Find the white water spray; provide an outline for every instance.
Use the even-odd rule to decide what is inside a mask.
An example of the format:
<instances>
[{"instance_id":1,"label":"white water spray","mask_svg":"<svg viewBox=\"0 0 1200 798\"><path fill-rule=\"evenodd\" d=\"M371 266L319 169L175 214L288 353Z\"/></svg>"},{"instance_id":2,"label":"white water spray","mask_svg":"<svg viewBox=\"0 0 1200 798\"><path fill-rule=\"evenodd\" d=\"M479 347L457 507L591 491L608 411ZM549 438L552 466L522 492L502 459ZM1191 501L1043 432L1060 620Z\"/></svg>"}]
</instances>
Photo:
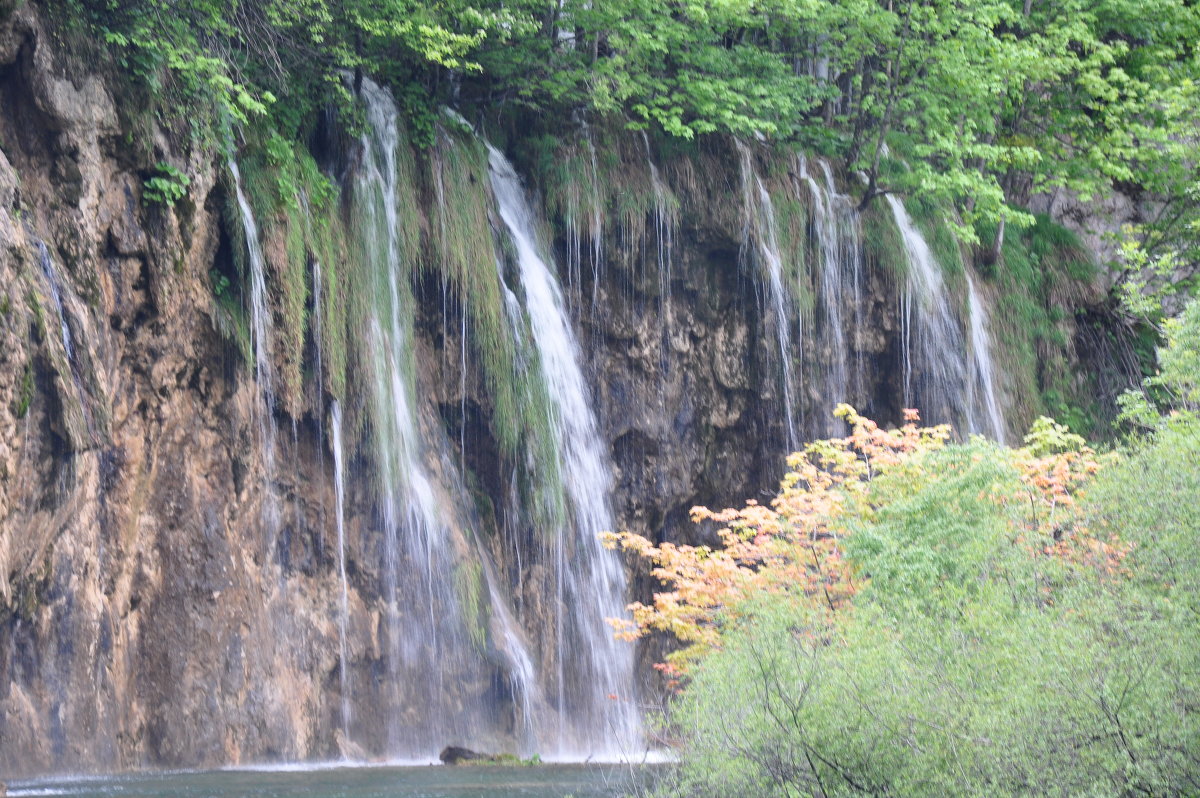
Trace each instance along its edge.
<instances>
[{"instance_id":1,"label":"white water spray","mask_svg":"<svg viewBox=\"0 0 1200 798\"><path fill-rule=\"evenodd\" d=\"M634 693L632 646L616 641L604 619L624 616L625 576L616 555L601 546L597 534L613 527L609 503L611 471L592 408L592 398L580 367L581 353L567 314L564 296L551 266L541 254L534 218L518 176L505 156L488 145L492 184L500 215L516 252L530 327L550 403L550 426L561 463L564 488L573 516L570 530L556 529L555 555L560 595L558 707L562 724L554 757L629 756L642 747L642 733Z\"/></svg>"}]
</instances>

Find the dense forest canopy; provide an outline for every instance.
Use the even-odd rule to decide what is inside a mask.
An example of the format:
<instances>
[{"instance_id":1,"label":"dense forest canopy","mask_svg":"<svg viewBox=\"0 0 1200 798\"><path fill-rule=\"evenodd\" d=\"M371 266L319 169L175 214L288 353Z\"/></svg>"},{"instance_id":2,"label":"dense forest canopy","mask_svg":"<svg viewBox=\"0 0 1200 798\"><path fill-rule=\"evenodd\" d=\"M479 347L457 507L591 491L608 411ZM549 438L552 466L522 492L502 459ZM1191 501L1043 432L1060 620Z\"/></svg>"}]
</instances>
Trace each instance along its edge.
<instances>
[{"instance_id":1,"label":"dense forest canopy","mask_svg":"<svg viewBox=\"0 0 1200 798\"><path fill-rule=\"evenodd\" d=\"M437 108L447 103L483 119L525 112L578 122L611 121L688 140L714 132L794 144L843 160L863 177L862 202L886 191L925 195L958 208L963 240L976 240L976 222L986 221L997 250L1004 225L1031 221L1022 208L1031 193L1064 186L1087 198L1114 186L1164 198L1163 212L1138 240L1156 257L1181 250L1194 260L1196 168L1192 152L1197 132L1200 9L1186 0L983 0L690 1L678 2L551 0L416 3L403 0L245 0L231 4L200 0L62 0L76 29L104 41L124 68L158 93L164 110L178 112L181 101L221 104L235 122L265 122L289 138L301 134L320 108L349 101L345 72L370 74L387 81L406 106L415 131L428 139Z\"/></svg>"}]
</instances>

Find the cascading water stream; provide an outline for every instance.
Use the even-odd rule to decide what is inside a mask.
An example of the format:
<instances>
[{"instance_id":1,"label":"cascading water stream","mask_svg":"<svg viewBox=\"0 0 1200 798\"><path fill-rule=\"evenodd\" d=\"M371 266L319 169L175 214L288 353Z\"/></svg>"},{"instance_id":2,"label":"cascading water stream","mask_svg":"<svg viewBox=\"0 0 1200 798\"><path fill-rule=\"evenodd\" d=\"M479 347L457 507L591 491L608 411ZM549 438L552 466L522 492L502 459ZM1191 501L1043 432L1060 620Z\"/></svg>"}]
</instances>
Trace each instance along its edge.
<instances>
[{"instance_id":1,"label":"cascading water stream","mask_svg":"<svg viewBox=\"0 0 1200 798\"><path fill-rule=\"evenodd\" d=\"M535 753L538 736L538 721L543 714L541 707L544 702L534 662L519 625L513 616L491 565L486 556L480 556L493 614L492 634L495 643L506 661L514 699L517 709L520 742L528 752Z\"/></svg>"},{"instance_id":2,"label":"cascading water stream","mask_svg":"<svg viewBox=\"0 0 1200 798\"><path fill-rule=\"evenodd\" d=\"M795 418L794 403L798 393L795 383L791 334L792 314L792 299L785 282L773 202L762 180L754 170L752 156L748 147L739 141L737 145L741 159L741 182L746 226L743 233L744 247L756 246L756 260L765 275L764 285L773 316L781 366L784 417L787 435L787 452L795 451L799 445L798 427Z\"/></svg>"},{"instance_id":3,"label":"cascading water stream","mask_svg":"<svg viewBox=\"0 0 1200 798\"><path fill-rule=\"evenodd\" d=\"M333 455L335 494L335 517L337 534L339 582L340 586L339 627L339 676L341 700L341 714L342 730L346 743L350 743L351 697L347 668L348 652L347 634L349 619L349 604L345 546L345 472L342 433L342 418L340 405L335 399L330 405L330 439Z\"/></svg>"},{"instance_id":4,"label":"cascading water stream","mask_svg":"<svg viewBox=\"0 0 1200 798\"><path fill-rule=\"evenodd\" d=\"M563 488L573 516L569 529L555 529L554 556L559 588L558 645L558 706L560 729L555 757L607 756L628 757L643 745L639 714L634 703L633 647L615 640L604 619L624 616L625 576L616 555L602 547L597 534L613 527L609 503L612 473L593 413L591 396L580 367L581 354L568 317L564 296L553 270L540 253L534 218L517 174L505 156L488 145L491 179L498 210L516 253L528 320L549 402L549 426L561 464Z\"/></svg>"},{"instance_id":5,"label":"cascading water stream","mask_svg":"<svg viewBox=\"0 0 1200 798\"><path fill-rule=\"evenodd\" d=\"M819 258L818 298L822 321L817 328L817 338L829 364L821 370L821 389L819 421L828 435L837 434L839 427L831 412L838 403L851 401L851 394L861 395L861 363L855 363L852 370L845 312L848 308L854 316L853 339L857 342L861 335L862 319L861 304L862 245L857 212L847 198L837 192L832 173L826 161L817 161L825 179L823 187L809 172L807 159L798 157L798 175L807 186L812 201L810 205Z\"/></svg>"},{"instance_id":6,"label":"cascading water stream","mask_svg":"<svg viewBox=\"0 0 1200 798\"><path fill-rule=\"evenodd\" d=\"M368 269L383 285L369 323L373 354L376 437L384 520L386 560L385 579L390 606L389 630L391 653L387 661L393 685L398 688L402 664L407 672L427 671L436 681L441 673L438 664L444 653L435 605L454 602L444 584L452 566L442 535L442 526L434 488L423 459L423 449L413 387L415 368L412 352L411 307L401 256L397 163L399 140L398 112L390 93L365 78L360 92L366 108L366 129L362 138L363 161L356 177L355 194ZM392 746L413 749L430 741L391 729ZM398 575L405 562L415 567L415 577L403 586L415 594L402 601ZM428 719L435 732L444 735L437 718Z\"/></svg>"},{"instance_id":7,"label":"cascading water stream","mask_svg":"<svg viewBox=\"0 0 1200 798\"><path fill-rule=\"evenodd\" d=\"M839 206L837 236L841 247L840 262L850 264L850 281L849 290L854 316L853 339L857 353L851 388L856 396L864 395L864 367L861 344L864 328L863 264L864 260L861 217L851 198L837 191L833 173L828 161L820 158L817 162L824 176L827 194L833 205ZM841 280L843 296L847 293L846 277Z\"/></svg>"},{"instance_id":8,"label":"cascading water stream","mask_svg":"<svg viewBox=\"0 0 1200 798\"><path fill-rule=\"evenodd\" d=\"M445 679L447 662L478 675L490 674L493 660L482 651L491 641L504 661L521 725L533 725L540 694L531 656L495 582L487 552L470 525L469 495L437 419L423 419L418 401L413 322L415 307L402 254L398 161L400 141L399 112L389 92L365 78L361 88L367 125L361 141L362 155L353 190L365 266L378 282L376 305L368 315L374 360L373 413L385 555L384 585L388 606L388 676L396 693L389 730L392 751L406 755L434 755L447 742L486 744L494 730L491 705L479 694L465 696ZM476 585L487 594L490 635L479 627L479 609L469 597Z\"/></svg>"},{"instance_id":9,"label":"cascading water stream","mask_svg":"<svg viewBox=\"0 0 1200 798\"><path fill-rule=\"evenodd\" d=\"M278 527L278 516L274 498L274 478L276 471L276 424L274 414L275 395L272 360L272 319L266 291L265 262L261 247L258 228L249 202L244 192L240 170L236 160L231 158L228 165L234 180L235 193L244 232L250 276L251 343L255 362L255 378L261 400L257 411L260 441L267 488L263 508L264 518L272 531Z\"/></svg>"},{"instance_id":10,"label":"cascading water stream","mask_svg":"<svg viewBox=\"0 0 1200 798\"><path fill-rule=\"evenodd\" d=\"M965 346L961 330L951 307L941 272L924 237L919 231L899 198L889 193L885 198L891 210L903 243L907 259L906 283L901 298L901 316L904 357L904 401L906 407L918 407L927 423L965 420L970 431L974 431L965 400L966 377ZM924 372L923 377L916 372L913 363Z\"/></svg>"},{"instance_id":11,"label":"cascading water stream","mask_svg":"<svg viewBox=\"0 0 1200 798\"><path fill-rule=\"evenodd\" d=\"M70 329L67 320L62 297L62 287L55 267L47 246L41 239L34 238L34 244L38 254L39 263L50 290L51 297L54 303L60 324L61 339L67 359L74 369L75 353Z\"/></svg>"},{"instance_id":12,"label":"cascading water stream","mask_svg":"<svg viewBox=\"0 0 1200 798\"><path fill-rule=\"evenodd\" d=\"M995 376L991 355L990 323L986 303L979 294L974 280L968 270L966 275L968 292L969 333L970 353L972 361L972 378L969 384L971 405L982 410L988 426L985 432L1001 443L1005 442L1005 426L995 387Z\"/></svg>"},{"instance_id":13,"label":"cascading water stream","mask_svg":"<svg viewBox=\"0 0 1200 798\"><path fill-rule=\"evenodd\" d=\"M60 334L68 369L73 382L89 440L95 442L96 434L95 424L87 394L85 390L64 303L64 288L46 243L31 233L42 271L48 285L60 324Z\"/></svg>"},{"instance_id":14,"label":"cascading water stream","mask_svg":"<svg viewBox=\"0 0 1200 798\"><path fill-rule=\"evenodd\" d=\"M1003 425L995 393L985 312L968 274L969 331L973 350L969 353L960 324L953 311L941 271L924 237L913 222L899 198L889 194L886 198L903 241L908 263L906 286L901 298L905 406L920 408L926 421L960 423L972 434L985 432L1002 439ZM987 417L988 430L979 423L980 412ZM914 363L922 369L923 375L917 376ZM973 388L977 378L981 389ZM968 365L968 355L974 362Z\"/></svg>"}]
</instances>

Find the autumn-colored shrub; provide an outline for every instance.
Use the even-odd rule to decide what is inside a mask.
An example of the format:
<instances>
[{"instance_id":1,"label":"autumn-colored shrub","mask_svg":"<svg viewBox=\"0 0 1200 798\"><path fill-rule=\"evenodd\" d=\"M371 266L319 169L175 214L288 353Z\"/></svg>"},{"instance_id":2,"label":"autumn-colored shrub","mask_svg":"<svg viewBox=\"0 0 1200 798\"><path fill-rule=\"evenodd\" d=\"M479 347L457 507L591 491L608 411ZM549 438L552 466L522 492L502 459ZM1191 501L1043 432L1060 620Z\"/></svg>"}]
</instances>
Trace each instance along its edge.
<instances>
[{"instance_id":1,"label":"autumn-colored shrub","mask_svg":"<svg viewBox=\"0 0 1200 798\"><path fill-rule=\"evenodd\" d=\"M626 535L609 540L649 559L664 587L650 604L636 606L634 635L663 630L678 636L684 653L667 661L683 690L669 706L670 734L681 741L679 765L662 779L660 793L681 796L1200 795L1200 470L1200 427L1177 424L1138 451L1104 456L1051 419L1039 419L1020 449L977 440L951 444L944 429L883 431L847 408L841 411L852 427L847 438L813 444L796 458L775 502L695 515L724 525L725 550L656 546Z\"/></svg>"}]
</instances>

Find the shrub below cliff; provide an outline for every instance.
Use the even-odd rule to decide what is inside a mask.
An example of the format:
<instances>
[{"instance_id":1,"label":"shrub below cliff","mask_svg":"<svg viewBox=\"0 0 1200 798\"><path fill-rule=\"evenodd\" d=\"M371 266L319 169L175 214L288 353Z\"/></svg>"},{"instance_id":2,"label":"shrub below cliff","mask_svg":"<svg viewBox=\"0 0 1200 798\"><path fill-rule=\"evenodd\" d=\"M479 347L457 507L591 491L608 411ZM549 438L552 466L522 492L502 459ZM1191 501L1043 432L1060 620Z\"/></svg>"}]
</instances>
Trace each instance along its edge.
<instances>
[{"instance_id":1,"label":"shrub below cliff","mask_svg":"<svg viewBox=\"0 0 1200 798\"><path fill-rule=\"evenodd\" d=\"M1195 795L1200 788L1200 532L1200 425L1190 413L1174 413L1125 452L1100 456L1060 425L1042 419L1017 450L978 440L950 446L914 428L886 434L850 413L855 428L847 439L810 445L771 506L697 515L729 524L727 551L647 548L629 535L616 539L654 560L666 588L651 607L634 607L640 629L670 630L691 646L665 666L683 687L668 716L670 733L681 738L681 763L659 787L669 795ZM1196 341L1176 336L1161 358L1165 364L1191 363ZM828 585L854 588L830 595ZM821 503L796 499L824 494Z\"/></svg>"}]
</instances>

